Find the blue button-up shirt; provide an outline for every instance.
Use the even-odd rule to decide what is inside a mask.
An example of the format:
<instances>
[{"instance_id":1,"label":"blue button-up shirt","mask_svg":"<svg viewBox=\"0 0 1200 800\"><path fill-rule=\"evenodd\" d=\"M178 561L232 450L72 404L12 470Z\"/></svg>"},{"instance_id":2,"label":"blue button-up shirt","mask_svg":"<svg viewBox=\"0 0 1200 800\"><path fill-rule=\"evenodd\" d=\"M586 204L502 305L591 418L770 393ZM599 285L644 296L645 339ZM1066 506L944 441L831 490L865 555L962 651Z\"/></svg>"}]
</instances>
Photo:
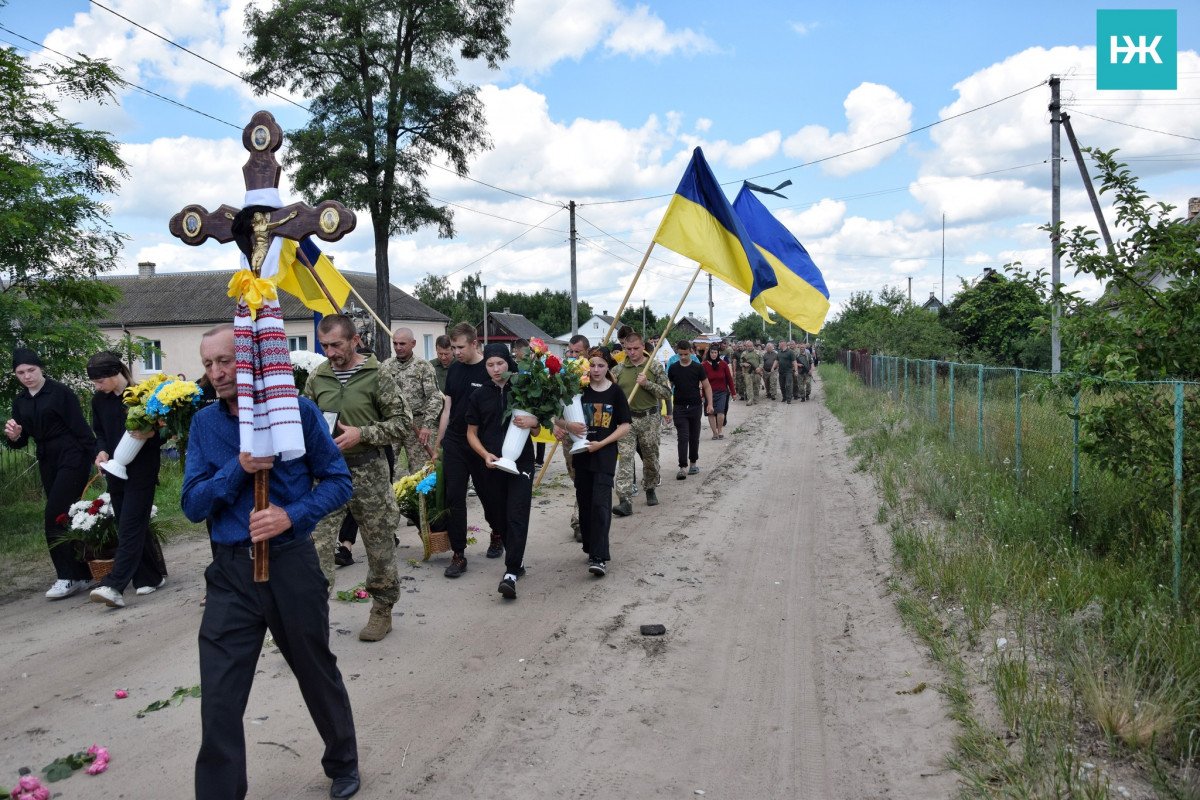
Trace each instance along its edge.
<instances>
[{"instance_id":1,"label":"blue button-up shirt","mask_svg":"<svg viewBox=\"0 0 1200 800\"><path fill-rule=\"evenodd\" d=\"M213 523L212 540L219 544L241 544L249 541L249 516L254 507L254 478L241 467L239 460L240 441L238 420L221 400L200 410L192 420L181 502L183 513L195 523L210 517ZM318 521L347 502L353 493L350 472L317 407L303 396L299 400L306 455L286 462L277 457L270 473L269 501L286 511L294 527L272 539L281 543L310 535Z\"/></svg>"}]
</instances>

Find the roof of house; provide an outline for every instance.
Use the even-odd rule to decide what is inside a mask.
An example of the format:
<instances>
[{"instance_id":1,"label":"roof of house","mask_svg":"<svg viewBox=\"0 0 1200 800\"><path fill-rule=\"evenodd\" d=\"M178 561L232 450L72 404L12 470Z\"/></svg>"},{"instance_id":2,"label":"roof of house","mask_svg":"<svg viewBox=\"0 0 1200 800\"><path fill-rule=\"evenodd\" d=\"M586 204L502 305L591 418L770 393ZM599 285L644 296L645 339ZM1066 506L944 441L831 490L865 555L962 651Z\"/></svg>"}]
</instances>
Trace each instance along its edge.
<instances>
[{"instance_id":1,"label":"roof of house","mask_svg":"<svg viewBox=\"0 0 1200 800\"><path fill-rule=\"evenodd\" d=\"M707 324L693 316L689 315L685 315L678 320L674 327L678 328L686 324L695 329L698 334L705 334L709 333Z\"/></svg>"},{"instance_id":2,"label":"roof of house","mask_svg":"<svg viewBox=\"0 0 1200 800\"><path fill-rule=\"evenodd\" d=\"M488 316L494 324L499 327L514 339L525 339L540 338L547 342L566 343L559 340L543 331L523 315L510 313L489 312ZM489 338L504 338L504 333L497 334L494 327L489 330ZM476 329L482 336L482 324Z\"/></svg>"},{"instance_id":3,"label":"roof of house","mask_svg":"<svg viewBox=\"0 0 1200 800\"><path fill-rule=\"evenodd\" d=\"M99 327L211 324L230 321L234 302L227 294L231 273L222 271L167 273L144 277L134 275L106 276L101 279L121 290L122 300L113 306L106 317L97 321ZM393 285L390 292L391 317L393 321L408 320L447 323L449 318ZM376 297L376 278L375 274L341 271L349 284L374 307ZM310 319L313 313L291 294L279 292L279 301L284 319Z\"/></svg>"}]
</instances>

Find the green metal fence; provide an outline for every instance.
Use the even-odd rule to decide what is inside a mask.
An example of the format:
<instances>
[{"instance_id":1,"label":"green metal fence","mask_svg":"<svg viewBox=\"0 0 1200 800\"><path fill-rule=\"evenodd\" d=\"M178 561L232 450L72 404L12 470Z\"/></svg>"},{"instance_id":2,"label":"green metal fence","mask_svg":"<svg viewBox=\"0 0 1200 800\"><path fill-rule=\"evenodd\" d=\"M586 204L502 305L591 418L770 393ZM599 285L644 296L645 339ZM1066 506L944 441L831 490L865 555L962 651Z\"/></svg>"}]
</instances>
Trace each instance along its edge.
<instances>
[{"instance_id":1,"label":"green metal fence","mask_svg":"<svg viewBox=\"0 0 1200 800\"><path fill-rule=\"evenodd\" d=\"M1198 499L1196 466L1200 458L1200 422L1194 412L1200 392L1200 384L1178 381L1143 383L1089 380L1089 389L1069 397L1051 389L1052 375L1044 372L840 351L837 359L869 386L889 396L891 408L901 408L905 417L927 423L927 429L944 436L954 447L969 451L996 470L1007 473L1017 482L1034 481L1060 488L1074 512L1094 511L1103 504L1099 501L1124 479L1094 461L1081 446L1079 414L1091 405L1120 398L1138 388L1139 413L1152 416L1147 430L1166 431L1170 442L1156 442L1147 449L1146 471L1157 467L1171 483L1160 513L1164 524L1169 518L1175 598L1179 602L1183 554L1197 545L1189 539L1185 548L1184 532L1200 518L1200 509L1193 507ZM1188 407L1194 410L1191 419L1184 414Z\"/></svg>"}]
</instances>

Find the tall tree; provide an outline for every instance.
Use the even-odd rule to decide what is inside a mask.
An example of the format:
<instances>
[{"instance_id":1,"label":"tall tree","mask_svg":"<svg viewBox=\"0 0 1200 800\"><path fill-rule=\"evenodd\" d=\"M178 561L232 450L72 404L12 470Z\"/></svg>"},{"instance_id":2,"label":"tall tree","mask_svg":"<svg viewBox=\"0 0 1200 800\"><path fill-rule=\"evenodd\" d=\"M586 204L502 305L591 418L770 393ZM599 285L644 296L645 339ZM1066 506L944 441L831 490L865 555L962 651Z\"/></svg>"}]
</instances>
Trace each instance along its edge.
<instances>
[{"instance_id":1,"label":"tall tree","mask_svg":"<svg viewBox=\"0 0 1200 800\"><path fill-rule=\"evenodd\" d=\"M20 343L38 349L49 372L58 378L81 373L85 359L104 344L92 321L119 295L97 277L115 268L124 237L112 228L101 195L115 191L127 171L109 134L85 129L61 116L52 96L103 103L111 99L120 79L107 63L82 57L66 65L32 65L11 48L0 49L0 352L9 352ZM19 388L8 371L0 381L0 403L6 405Z\"/></svg>"},{"instance_id":2,"label":"tall tree","mask_svg":"<svg viewBox=\"0 0 1200 800\"><path fill-rule=\"evenodd\" d=\"M280 86L310 99L311 118L303 128L290 132L284 166L294 170L294 185L308 201L333 196L351 208L369 211L374 235L378 314L390 325L388 241L394 235L413 232L426 225L435 224L441 237L453 236L452 211L433 202L423 183L431 159L445 159L459 175L467 175L469 157L489 147L479 89L456 81L458 59L483 60L494 70L507 55L512 0L277 0L265 11L251 6L246 14L249 43L243 52L253 68L245 77L261 92Z\"/></svg>"},{"instance_id":3,"label":"tall tree","mask_svg":"<svg viewBox=\"0 0 1200 800\"><path fill-rule=\"evenodd\" d=\"M971 362L1036 369L1049 369L1049 338L1042 320L1051 313L1048 302L1033 284L1024 280L1011 280L998 272L992 272L973 286L963 280L960 291L940 314L941 323L959 337L959 358Z\"/></svg>"},{"instance_id":4,"label":"tall tree","mask_svg":"<svg viewBox=\"0 0 1200 800\"><path fill-rule=\"evenodd\" d=\"M821 341L827 355L837 349L851 349L902 357L928 359L943 359L954 354L956 342L954 334L942 325L938 314L921 308L913 303L898 288L884 287L879 291L877 300L870 292L853 293L835 319L827 323L821 333Z\"/></svg>"}]
</instances>

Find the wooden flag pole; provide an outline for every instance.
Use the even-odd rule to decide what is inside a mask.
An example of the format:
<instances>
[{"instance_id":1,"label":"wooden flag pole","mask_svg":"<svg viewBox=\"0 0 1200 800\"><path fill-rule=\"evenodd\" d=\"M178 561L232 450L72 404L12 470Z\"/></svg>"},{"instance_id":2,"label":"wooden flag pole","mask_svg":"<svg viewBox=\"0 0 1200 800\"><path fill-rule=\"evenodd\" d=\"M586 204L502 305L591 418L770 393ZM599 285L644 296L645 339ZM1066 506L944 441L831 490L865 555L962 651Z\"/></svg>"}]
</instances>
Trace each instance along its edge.
<instances>
[{"instance_id":1,"label":"wooden flag pole","mask_svg":"<svg viewBox=\"0 0 1200 800\"><path fill-rule=\"evenodd\" d=\"M559 443L556 439L544 460L543 465L534 483L534 488L537 488L540 484L545 473L557 449Z\"/></svg>"},{"instance_id":2,"label":"wooden flag pole","mask_svg":"<svg viewBox=\"0 0 1200 800\"><path fill-rule=\"evenodd\" d=\"M668 322L655 347L648 357L645 365L642 369L642 374L646 374L654 360L657 353L667 339L667 335L673 325L673 321L678 315L697 278L701 271L702 267L698 265L696 270L688 286L676 307ZM629 395L628 402L632 402L638 391L640 385L635 384L633 391Z\"/></svg>"},{"instance_id":3,"label":"wooden flag pole","mask_svg":"<svg viewBox=\"0 0 1200 800\"><path fill-rule=\"evenodd\" d=\"M260 540L253 543L253 582L267 582L269 578L269 540ZM269 470L260 470L254 473L254 505L255 511L261 511L269 507Z\"/></svg>"},{"instance_id":4,"label":"wooden flag pole","mask_svg":"<svg viewBox=\"0 0 1200 800\"><path fill-rule=\"evenodd\" d=\"M337 309L338 305L328 288L318 274L314 265L310 263L308 259L299 247L297 247L296 254L301 263L307 268L323 293L332 308ZM347 281L348 287L357 299L361 302L377 323L387 334L390 340L391 332L378 316ZM431 460L436 460L436 452L427 442L424 447ZM419 437L419 432L414 423L414 435Z\"/></svg>"},{"instance_id":5,"label":"wooden flag pole","mask_svg":"<svg viewBox=\"0 0 1200 800\"><path fill-rule=\"evenodd\" d=\"M619 322L620 317L645 266L655 245L653 240L646 251L634 277L614 317L612 324L599 344L603 345L608 342Z\"/></svg>"}]
</instances>

